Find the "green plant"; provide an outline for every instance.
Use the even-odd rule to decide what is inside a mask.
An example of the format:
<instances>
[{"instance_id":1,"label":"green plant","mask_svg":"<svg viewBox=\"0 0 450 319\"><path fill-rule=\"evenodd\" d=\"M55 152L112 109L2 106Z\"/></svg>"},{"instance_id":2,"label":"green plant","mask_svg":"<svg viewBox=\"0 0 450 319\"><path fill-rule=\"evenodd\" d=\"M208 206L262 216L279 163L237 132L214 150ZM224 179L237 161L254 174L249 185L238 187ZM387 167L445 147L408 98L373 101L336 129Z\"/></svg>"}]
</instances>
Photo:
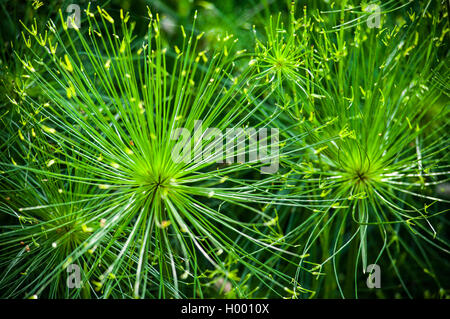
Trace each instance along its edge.
<instances>
[{"instance_id":1,"label":"green plant","mask_svg":"<svg viewBox=\"0 0 450 319\"><path fill-rule=\"evenodd\" d=\"M262 179L258 172L262 164L237 163L227 166L225 153L220 158L224 165L197 156L198 147L208 148L208 143L190 139L192 159L179 163L173 162L171 155L178 142L172 137L180 126L194 133L197 119L201 119L205 127L216 127L224 131L228 128L244 127L260 103L252 94L255 87L247 83L252 71L245 71L236 77L230 75L233 60L225 50L213 52L209 58L204 51L196 52L196 46L203 34L186 34L182 27L183 45L174 49L174 54L171 58L161 39L159 18L151 13L147 39L139 48L132 41L133 24L128 24L128 16L120 12L121 36L116 35L115 21L105 10L98 8L99 22L88 6L89 35L85 37L78 29L71 30L64 25L65 33L59 34L50 21L49 32L58 44L58 51L47 50L51 63L43 63L42 55L34 50L33 57L20 59L49 101L42 104L32 99L26 99L24 110L28 110L29 130L21 132L27 150L39 151L52 149L50 156L36 158L36 165L11 164L42 178L59 180L63 195L68 189L78 197L68 202L45 189L48 203L23 208L19 206L19 211L48 210L57 205L73 218L68 222L73 228L72 236L60 235L66 249L66 255L58 255L55 270L49 276L63 271L67 265L78 260L90 252L93 259L88 270L87 280L95 279L101 296L121 294L134 297L203 296L203 280L222 278L231 283L237 296L245 296L249 293L242 286L248 279L237 276L233 265L237 260L249 269L248 276L256 276L272 290L291 278L269 266L241 247L247 241L256 249L277 254L284 253L286 249L275 246L281 239L263 229L272 218L257 206L282 200L269 192L277 179L273 176ZM44 280L27 291L27 295L40 295L46 292L48 282ZM99 264L114 251L116 256L97 279ZM20 232L5 232L3 239L17 234L19 242L31 237ZM53 222L53 216L32 216L44 224ZM35 73L34 63L45 66L46 73ZM245 216L234 207L245 207L251 215ZM82 204L83 208L75 213L73 205ZM47 170L58 163L59 171ZM32 236L44 236L47 229ZM257 178L245 177L253 171ZM59 79L54 86L48 79ZM155 281L159 285L150 285L148 280ZM27 228L23 231L28 234L34 230ZM72 245L74 234L80 234ZM2 244L11 244L14 240L7 240ZM92 77L85 76L88 68Z\"/></svg>"},{"instance_id":2,"label":"green plant","mask_svg":"<svg viewBox=\"0 0 450 319\"><path fill-rule=\"evenodd\" d=\"M299 218L297 223L290 219L288 224L296 224L287 236L304 244L301 253L310 260L312 254L323 261L311 269L326 285L325 296L338 292L341 297L357 297L359 279L369 264L383 263L385 257L408 297L413 297L397 265L396 256L402 246L413 261L433 279L439 291L444 291L434 265L439 253L448 253L448 243L444 232L440 236L432 224L446 223L442 215L447 212L448 199L433 196L428 188L448 181L448 92L435 77L448 79L447 52L442 60L440 52L447 22L437 6L433 14L418 17L413 13L409 15L410 23L392 30L363 28L360 23L353 29L343 28L331 33L329 23L318 11L314 16L315 22L305 13L301 19L295 21L291 14L291 28L287 30L279 27L279 23L267 30L267 45L272 51L264 50L261 57L256 59L258 65L276 74L268 83L277 83L275 89L280 92L275 102L287 115L285 132L289 132L289 123L298 122L300 130L309 130L320 125L324 126L310 135L309 145L326 140L330 141L315 147L315 153L294 155L287 158L291 171L287 183L299 185L296 192L299 196L309 195L311 199L330 199L332 204ZM294 292L297 282L304 283L308 274L299 268L293 286ZM288 84L296 83L299 89L284 89L282 74L289 79ZM347 285L342 289L339 277L341 267L347 269L343 276ZM309 64L306 74L299 66L295 61ZM435 117L432 122L426 117L434 108ZM280 65L280 57L293 62ZM335 11L343 19L345 11ZM316 285L313 280L308 288L313 289ZM437 30L445 30L436 38ZM430 33L420 33L424 30L431 29Z\"/></svg>"},{"instance_id":3,"label":"green plant","mask_svg":"<svg viewBox=\"0 0 450 319\"><path fill-rule=\"evenodd\" d=\"M0 296L7 298L251 298L374 297L365 284L369 264L382 265L384 289L376 290L377 297L447 297L448 281L445 271L449 249L447 212L449 199L435 188L448 183L448 49L445 41L450 27L442 4L387 1L381 7L380 29L366 26L368 2L344 1L337 4L317 3L299 7L266 3L246 12L254 18L253 32L245 22L216 27L220 35L199 31L195 3L174 4L176 11L156 0L155 5L179 22L195 12L192 23L172 29L148 8L147 17L86 5L81 27L69 28L62 11L44 27L42 21L24 23L24 44L15 43L13 76L27 80L6 88L1 136L0 174ZM268 173L264 153L255 158L250 143L241 148L239 138L253 139L260 128L277 129L266 136L259 135L258 145L270 144L266 155L277 163L276 169ZM198 4L203 15L214 12L226 21L233 20L230 0L217 8L205 2ZM82 289L73 289L66 284L72 263L82 269ZM219 138L205 129L239 132L237 139ZM420 281L424 287L414 287L413 282Z\"/></svg>"}]
</instances>

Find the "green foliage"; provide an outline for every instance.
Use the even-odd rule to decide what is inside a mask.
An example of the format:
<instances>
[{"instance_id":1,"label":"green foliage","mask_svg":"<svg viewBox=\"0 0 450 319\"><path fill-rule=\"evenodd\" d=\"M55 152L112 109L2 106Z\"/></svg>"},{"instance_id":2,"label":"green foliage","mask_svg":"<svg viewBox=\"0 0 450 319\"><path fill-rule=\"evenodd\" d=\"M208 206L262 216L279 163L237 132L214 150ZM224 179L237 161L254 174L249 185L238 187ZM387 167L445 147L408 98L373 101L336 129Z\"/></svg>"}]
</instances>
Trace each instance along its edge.
<instances>
[{"instance_id":1,"label":"green foliage","mask_svg":"<svg viewBox=\"0 0 450 319\"><path fill-rule=\"evenodd\" d=\"M261 3L240 8L252 22L238 18L233 0L222 4L181 2L168 6L157 0L149 6L112 1L101 8L85 4L80 27L68 28L63 8L47 7L52 19L42 19L42 8L33 2L35 18L23 20L23 37L15 40L13 58L2 58L3 91L0 142L0 297L8 298L183 298L444 297L448 296L448 195L448 120L449 116L448 11L437 2L388 1L380 6L380 28L369 27L369 3L348 2L307 4ZM252 137L252 129L273 128L280 130L279 140L270 134L258 142L272 145L270 157L280 159L280 168L271 174L264 174L264 161L229 161L229 155L250 159L251 145L215 154L217 143L203 129L215 127L220 131L239 129L245 137ZM382 266L382 289L368 289L366 268L371 264ZM82 269L82 289L67 286L68 268L73 263ZM184 146L183 161L175 161L172 153ZM178 139L181 127L192 133L192 139ZM222 149L229 149L235 141L223 140ZM221 18L213 23L207 19L210 15Z\"/></svg>"}]
</instances>

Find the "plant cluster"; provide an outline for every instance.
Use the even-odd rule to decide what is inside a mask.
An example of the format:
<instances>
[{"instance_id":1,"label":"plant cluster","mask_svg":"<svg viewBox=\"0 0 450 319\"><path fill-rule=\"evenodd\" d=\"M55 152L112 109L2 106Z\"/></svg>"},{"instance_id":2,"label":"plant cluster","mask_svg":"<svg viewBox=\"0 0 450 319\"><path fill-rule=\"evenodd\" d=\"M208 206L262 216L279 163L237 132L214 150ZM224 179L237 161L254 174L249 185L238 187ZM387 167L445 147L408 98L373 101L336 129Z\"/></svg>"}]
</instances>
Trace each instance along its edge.
<instances>
[{"instance_id":1,"label":"plant cluster","mask_svg":"<svg viewBox=\"0 0 450 319\"><path fill-rule=\"evenodd\" d=\"M20 35L5 36L1 59L0 160L0 298L266 298L449 297L448 275L449 133L450 78L448 49L449 13L444 3L428 1L387 1L383 3L345 0L334 3L258 3L253 6L225 0L222 4L181 2L165 5L157 1L133 9L126 0L99 5L84 3L79 25L54 3L30 2L22 13L8 13L7 25L21 30ZM203 128L240 132L235 139L215 140L203 129L197 129L200 120ZM365 285L373 264L381 268L382 288L372 289ZM69 284L74 264L80 271L80 282L75 288ZM266 154L256 153L248 142L258 137L256 144L266 146ZM277 169L267 174L264 155L277 162ZM183 150L184 161L174 161L173 152ZM180 127L193 133L187 140L180 137ZM233 15L239 5L248 21ZM261 129L276 129L276 134L261 135ZM1 4L5 13L11 4ZM222 23L235 19L234 25Z\"/></svg>"}]
</instances>

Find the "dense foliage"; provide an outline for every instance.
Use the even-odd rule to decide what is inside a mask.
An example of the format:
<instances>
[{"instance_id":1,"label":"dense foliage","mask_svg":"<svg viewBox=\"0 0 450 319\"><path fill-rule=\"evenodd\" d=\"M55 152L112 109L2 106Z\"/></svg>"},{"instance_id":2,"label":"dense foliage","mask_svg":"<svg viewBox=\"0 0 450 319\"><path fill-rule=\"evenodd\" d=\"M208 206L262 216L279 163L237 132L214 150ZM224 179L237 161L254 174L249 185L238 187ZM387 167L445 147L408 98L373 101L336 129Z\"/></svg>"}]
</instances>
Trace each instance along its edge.
<instances>
[{"instance_id":1,"label":"dense foliage","mask_svg":"<svg viewBox=\"0 0 450 319\"><path fill-rule=\"evenodd\" d=\"M284 1L120 1L102 3L79 1L80 21L68 16L66 8L74 3L62 1L3 2L0 92L0 298L444 298L449 296L449 154L449 17L447 1ZM367 284L373 264L381 271L381 288L371 288ZM74 264L81 270L80 288L68 285ZM215 132L238 132L235 139L214 136L206 128L215 128ZM182 160L174 160L174 151L182 151ZM260 147L257 155L248 139ZM181 132L192 132L185 141Z\"/></svg>"}]
</instances>

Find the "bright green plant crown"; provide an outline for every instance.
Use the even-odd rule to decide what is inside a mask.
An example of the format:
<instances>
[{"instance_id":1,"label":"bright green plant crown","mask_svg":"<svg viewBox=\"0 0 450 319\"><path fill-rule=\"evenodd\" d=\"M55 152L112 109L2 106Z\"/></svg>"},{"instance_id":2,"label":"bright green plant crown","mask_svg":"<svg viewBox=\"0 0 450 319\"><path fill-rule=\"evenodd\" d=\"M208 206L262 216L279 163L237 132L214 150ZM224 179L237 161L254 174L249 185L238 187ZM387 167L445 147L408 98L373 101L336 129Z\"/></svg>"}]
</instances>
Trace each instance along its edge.
<instances>
[{"instance_id":1,"label":"bright green plant crown","mask_svg":"<svg viewBox=\"0 0 450 319\"><path fill-rule=\"evenodd\" d=\"M194 133L196 120L203 120L203 127L216 127L224 131L228 128L246 128L250 117L264 100L249 80L254 69L250 67L233 78L232 38L224 39L223 50L209 53L195 50L203 34L189 34L181 27L182 45L169 56L169 49L163 45L159 17L149 12L149 26L145 41L137 47L132 34L134 25L122 11L118 22L100 7L95 14L88 8L86 12L89 31L85 36L78 28L69 29L63 21L63 33L58 32L50 20L47 41L40 42L44 50L31 50L32 56L20 58L24 66L43 92L46 102L26 97L22 107L28 111L27 125L18 131L29 152L39 153L33 164L22 164L11 158L11 174L20 167L37 179L56 180L58 192L46 186L36 191L43 192L42 201L31 195L31 204L15 203L20 213L9 207L20 218L32 221L30 226L3 234L5 244L23 241L34 252L30 257L23 253L23 247L14 250L34 268L54 247L64 247L65 254L53 254L52 271L39 267L40 274L31 285L24 279L24 286L10 290L8 296L45 294L54 297L62 290L66 296L94 293L98 296L160 297L203 296L204 284L222 282L232 286L235 296L247 296L251 293L245 283L254 276L263 290L280 290L293 278L275 269L266 261L253 257L255 253L267 252L269 256L290 256L292 262L297 254L288 251L289 246L273 228L275 216L263 212L262 205L273 203L306 206L300 199L273 194L279 186L276 176L261 175L261 163L225 163L227 154L221 155L222 165L196 155L201 143L207 150L209 143L193 140L190 161L178 163L173 161L171 154L177 142L173 138L176 128L183 127ZM85 273L85 283L92 288L75 292L63 288L67 265L81 262ZM246 267L245 277L237 273L236 260ZM59 288L47 288L57 274L60 279ZM42 35L31 29L29 35L39 41ZM59 207L61 219L53 215L53 207ZM12 280L19 274L17 269L6 279ZM46 72L36 72L35 64L43 67ZM267 125L267 121L255 124L255 128Z\"/></svg>"},{"instance_id":2,"label":"bright green plant crown","mask_svg":"<svg viewBox=\"0 0 450 319\"><path fill-rule=\"evenodd\" d=\"M303 197L331 199L334 203L323 209L317 209L299 220L287 236L302 244L302 255L321 264L311 269L317 273L317 278L334 273L336 278L325 279L329 288L334 286L344 297L338 274L341 270L340 261L345 252L349 251L349 263L343 265L347 268L345 296L357 296L357 277L366 271L368 264L377 264L387 257L407 295L411 295L396 265L395 253L404 248L423 271L436 279L434 267L421 245L430 244L430 256L434 248L440 253L449 254L449 244L444 233L439 234L434 225L444 223L442 216L447 210L444 205L449 203L448 199L430 193L430 189L448 181L448 86L442 85L449 76L447 51L443 60L438 55L449 27L444 15L439 18L439 7L431 14L409 15L409 23L401 27L370 29L361 24L341 27L334 31L329 24L348 20L344 10L337 8L334 16L316 11L310 19L304 8L304 16L297 20L290 14L290 28L283 28L280 21L266 28L267 48L257 39L256 65L263 70L261 74L273 77L266 80L279 93L274 103L286 113L284 132L293 132L289 128L292 122L300 123L299 130L309 130L320 125L324 127L310 135L309 146L320 141L332 140L315 147L314 154L293 153L285 159L291 168L287 183L298 185L297 193ZM291 294L296 295L295 282L305 283L305 273L299 267ZM306 286L313 290L318 280ZM435 280L439 289L443 287L439 280ZM431 112L436 116L429 118ZM289 219L289 224L296 223Z\"/></svg>"}]
</instances>

